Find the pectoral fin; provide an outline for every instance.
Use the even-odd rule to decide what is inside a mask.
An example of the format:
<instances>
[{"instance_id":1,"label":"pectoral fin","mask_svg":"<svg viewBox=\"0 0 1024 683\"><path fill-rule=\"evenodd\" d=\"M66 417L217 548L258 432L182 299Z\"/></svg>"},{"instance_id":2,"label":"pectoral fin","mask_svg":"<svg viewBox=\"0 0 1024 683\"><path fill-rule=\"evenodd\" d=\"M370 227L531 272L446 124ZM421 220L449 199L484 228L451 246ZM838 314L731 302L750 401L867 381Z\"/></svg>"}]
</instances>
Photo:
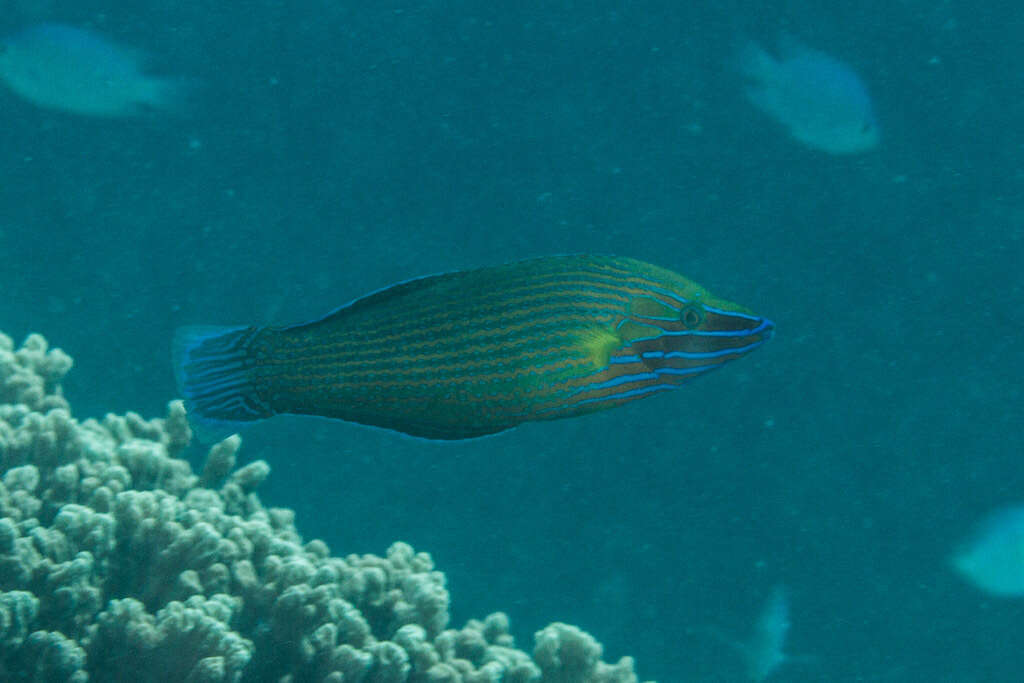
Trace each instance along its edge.
<instances>
[{"instance_id":1,"label":"pectoral fin","mask_svg":"<svg viewBox=\"0 0 1024 683\"><path fill-rule=\"evenodd\" d=\"M581 332L579 341L595 371L607 367L612 354L624 346L623 338L614 331L606 327L594 326Z\"/></svg>"}]
</instances>

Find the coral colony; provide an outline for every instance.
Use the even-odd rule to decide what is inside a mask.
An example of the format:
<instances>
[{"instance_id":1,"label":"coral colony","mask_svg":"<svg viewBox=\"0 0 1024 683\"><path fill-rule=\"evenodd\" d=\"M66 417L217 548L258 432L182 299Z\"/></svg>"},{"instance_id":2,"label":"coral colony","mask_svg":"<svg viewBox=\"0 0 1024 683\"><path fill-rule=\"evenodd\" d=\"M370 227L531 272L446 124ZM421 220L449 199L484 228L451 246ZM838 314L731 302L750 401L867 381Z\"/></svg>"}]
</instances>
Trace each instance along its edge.
<instances>
[{"instance_id":1,"label":"coral colony","mask_svg":"<svg viewBox=\"0 0 1024 683\"><path fill-rule=\"evenodd\" d=\"M302 541L290 510L264 507L255 491L270 471L263 460L235 469L240 439L234 436L213 446L199 475L179 456L191 440L182 402L171 402L166 418L147 421L134 414L79 421L72 416L59 384L72 365L69 357L34 334L16 351L10 339L0 334L0 673L4 680L176 682L278 681L288 683L327 681L335 683L482 682L635 683L632 660L627 657L614 664L603 663L601 645L576 627L555 623L536 633L532 655L514 646L506 616L498 612L459 629L450 629L445 575L435 570L430 556L398 542L383 557L364 555L332 556L322 540Z\"/></svg>"}]
</instances>

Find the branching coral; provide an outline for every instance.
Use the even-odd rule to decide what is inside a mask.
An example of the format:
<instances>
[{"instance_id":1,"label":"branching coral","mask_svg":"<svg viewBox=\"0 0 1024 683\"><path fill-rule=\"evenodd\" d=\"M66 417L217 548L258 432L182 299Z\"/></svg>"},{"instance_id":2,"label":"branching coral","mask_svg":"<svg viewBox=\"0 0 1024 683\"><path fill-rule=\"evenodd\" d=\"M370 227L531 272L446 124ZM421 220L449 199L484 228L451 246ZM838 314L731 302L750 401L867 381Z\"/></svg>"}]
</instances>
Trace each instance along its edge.
<instances>
[{"instance_id":1,"label":"branching coral","mask_svg":"<svg viewBox=\"0 0 1024 683\"><path fill-rule=\"evenodd\" d=\"M6 680L81 681L236 681L412 683L625 683L637 681L629 657L612 666L601 661L601 645L578 629L556 623L539 632L533 656L515 648L506 616L497 613L457 630L448 628L450 602L443 574L435 570L430 556L399 542L383 557L367 555L332 556L323 541L302 542L290 510L264 507L255 491L270 471L262 460L235 469L240 439L234 436L212 447L199 476L179 457L191 438L182 403L171 402L166 418L147 421L135 414L77 421L62 394L60 383L72 359L34 334L18 349L0 333L0 676Z\"/></svg>"}]
</instances>

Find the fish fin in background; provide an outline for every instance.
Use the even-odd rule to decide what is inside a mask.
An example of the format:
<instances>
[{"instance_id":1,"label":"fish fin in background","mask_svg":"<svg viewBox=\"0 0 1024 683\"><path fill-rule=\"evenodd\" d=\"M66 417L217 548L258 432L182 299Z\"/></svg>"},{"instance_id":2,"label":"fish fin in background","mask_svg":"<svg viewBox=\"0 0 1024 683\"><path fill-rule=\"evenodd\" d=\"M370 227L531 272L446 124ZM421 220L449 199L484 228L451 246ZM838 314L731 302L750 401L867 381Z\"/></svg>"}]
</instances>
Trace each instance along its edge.
<instances>
[{"instance_id":1,"label":"fish fin in background","mask_svg":"<svg viewBox=\"0 0 1024 683\"><path fill-rule=\"evenodd\" d=\"M785 60L803 58L818 58L833 59L821 51L813 48L812 48L791 33L785 30L780 30L775 37L774 44L780 59Z\"/></svg>"},{"instance_id":2,"label":"fish fin in background","mask_svg":"<svg viewBox=\"0 0 1024 683\"><path fill-rule=\"evenodd\" d=\"M140 85L139 94L139 101L134 110L135 115L150 111L171 115L173 117L184 117L192 112L201 84L200 80L176 77L149 77Z\"/></svg>"},{"instance_id":3,"label":"fish fin in background","mask_svg":"<svg viewBox=\"0 0 1024 683\"><path fill-rule=\"evenodd\" d=\"M221 440L238 431L249 423L270 417L274 414L259 399L248 375L247 368L250 356L248 343L256 329L251 327L187 326L176 330L172 348L174 371L179 392L184 398L190 424L201 441L209 443Z\"/></svg>"},{"instance_id":4,"label":"fish fin in background","mask_svg":"<svg viewBox=\"0 0 1024 683\"><path fill-rule=\"evenodd\" d=\"M750 680L760 682L768 679L781 665L790 659L785 651L785 644L791 624L789 616L789 606L787 593L783 586L777 585L772 590L755 624L753 631L742 649Z\"/></svg>"},{"instance_id":5,"label":"fish fin in background","mask_svg":"<svg viewBox=\"0 0 1024 683\"><path fill-rule=\"evenodd\" d=\"M784 650L790 626L788 598L784 587L778 584L773 589L765 603L751 632L747 638L739 639L718 628L712 627L704 627L696 631L714 638L735 651L742 661L746 676L746 680L752 683L761 683L770 680L782 665L815 663L816 657L804 655L791 655Z\"/></svg>"},{"instance_id":6,"label":"fish fin in background","mask_svg":"<svg viewBox=\"0 0 1024 683\"><path fill-rule=\"evenodd\" d=\"M997 510L991 513L980 523L972 534L950 558L950 565L960 576L980 590L991 595L1002 597L1024 597L1024 505L1016 505Z\"/></svg>"},{"instance_id":7,"label":"fish fin in background","mask_svg":"<svg viewBox=\"0 0 1024 683\"><path fill-rule=\"evenodd\" d=\"M737 59L738 69L745 79L744 94L753 105L776 120L782 120L785 116L785 108L784 89L777 81L779 77L779 62L760 45L754 42L749 42L740 49Z\"/></svg>"},{"instance_id":8,"label":"fish fin in background","mask_svg":"<svg viewBox=\"0 0 1024 683\"><path fill-rule=\"evenodd\" d=\"M777 67L776 59L770 54L758 43L752 40L745 40L737 50L736 61L736 68L739 73L753 81L760 81L769 78Z\"/></svg>"}]
</instances>

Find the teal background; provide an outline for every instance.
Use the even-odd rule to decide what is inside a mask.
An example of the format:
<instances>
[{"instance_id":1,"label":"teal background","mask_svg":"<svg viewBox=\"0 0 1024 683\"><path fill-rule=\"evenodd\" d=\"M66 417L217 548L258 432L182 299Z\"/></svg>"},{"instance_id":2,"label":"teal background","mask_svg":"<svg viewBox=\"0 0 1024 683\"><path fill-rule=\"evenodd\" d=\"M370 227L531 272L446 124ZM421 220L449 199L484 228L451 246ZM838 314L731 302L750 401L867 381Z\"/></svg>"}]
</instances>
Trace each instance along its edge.
<instances>
[{"instance_id":1,"label":"teal background","mask_svg":"<svg viewBox=\"0 0 1024 683\"><path fill-rule=\"evenodd\" d=\"M791 652L811 657L780 669L778 681L1018 681L1024 664L1021 602L985 597L948 570L949 553L988 510L1024 499L1021 415L1024 97L1023 7L1009 2L761 3L595 2L317 2L41 4L21 0L0 21L6 33L43 19L85 26L153 53L152 71L188 77L195 85L186 114L99 121L40 109L0 91L0 328L15 337L39 331L77 360L65 387L79 418L132 410L156 417L176 394L169 360L172 331L181 324L290 323L312 318L367 292L409 277L545 254L587 251L629 255L672 268L776 321L776 339L743 361L679 390L617 410L461 443L433 443L345 423L281 417L246 431L243 458L269 460L274 471L262 494L271 505L294 507L301 532L325 539L336 554L381 552L397 538L430 552L449 578L455 622L504 609L527 649L533 632L554 619L579 624L605 643L607 657L634 655L641 677L670 681L735 681L741 671L735 652L707 635L709 627L744 635L774 584L786 584L792 601ZM883 136L878 150L859 157L831 157L802 147L746 102L730 60L745 37L770 41L785 31L852 64L872 90Z\"/></svg>"}]
</instances>

